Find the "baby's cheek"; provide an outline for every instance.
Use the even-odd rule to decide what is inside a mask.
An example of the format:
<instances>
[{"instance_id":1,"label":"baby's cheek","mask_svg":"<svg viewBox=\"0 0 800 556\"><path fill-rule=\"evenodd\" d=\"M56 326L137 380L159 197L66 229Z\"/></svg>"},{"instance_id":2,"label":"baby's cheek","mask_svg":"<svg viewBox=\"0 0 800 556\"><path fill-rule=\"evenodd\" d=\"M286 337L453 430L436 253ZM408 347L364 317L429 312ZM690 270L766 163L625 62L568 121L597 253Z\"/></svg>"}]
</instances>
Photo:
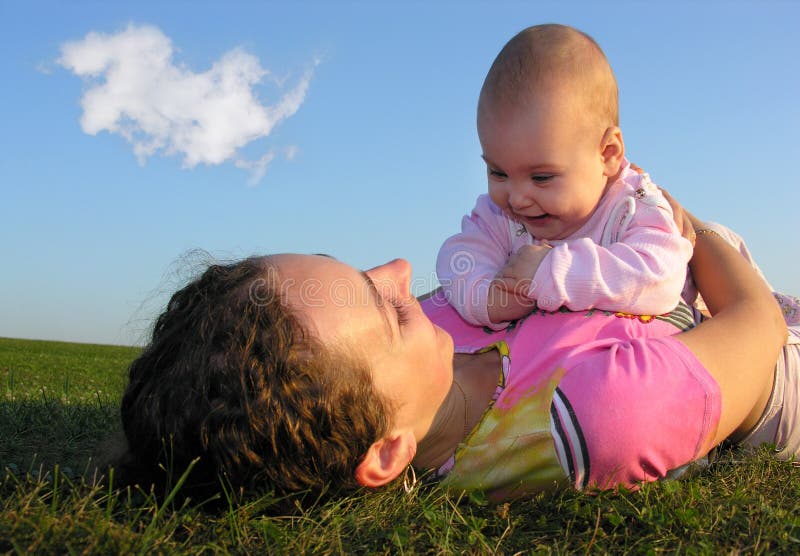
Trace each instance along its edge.
<instances>
[{"instance_id":1,"label":"baby's cheek","mask_svg":"<svg viewBox=\"0 0 800 556\"><path fill-rule=\"evenodd\" d=\"M490 181L488 189L489 196L493 203L499 207L503 209L507 208L507 196L503 194L502 188L496 185L493 185Z\"/></svg>"}]
</instances>

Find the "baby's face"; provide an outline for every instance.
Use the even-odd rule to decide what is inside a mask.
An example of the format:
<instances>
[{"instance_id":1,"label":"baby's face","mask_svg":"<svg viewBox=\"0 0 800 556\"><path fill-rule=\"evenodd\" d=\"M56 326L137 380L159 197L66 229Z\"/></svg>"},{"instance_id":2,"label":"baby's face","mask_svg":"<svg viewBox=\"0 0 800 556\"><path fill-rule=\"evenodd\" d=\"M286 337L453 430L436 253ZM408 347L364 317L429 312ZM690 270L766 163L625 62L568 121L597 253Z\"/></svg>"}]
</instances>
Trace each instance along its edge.
<instances>
[{"instance_id":1,"label":"baby's face","mask_svg":"<svg viewBox=\"0 0 800 556\"><path fill-rule=\"evenodd\" d=\"M581 116L579 107L566 95L543 95L534 102L522 107L499 106L497 101L482 101L478 116L478 132L487 168L489 194L493 202L506 212L508 216L521 223L533 237L540 239L563 239L578 231L593 213L606 189L608 180L601 144L604 130L589 124Z\"/></svg>"}]
</instances>

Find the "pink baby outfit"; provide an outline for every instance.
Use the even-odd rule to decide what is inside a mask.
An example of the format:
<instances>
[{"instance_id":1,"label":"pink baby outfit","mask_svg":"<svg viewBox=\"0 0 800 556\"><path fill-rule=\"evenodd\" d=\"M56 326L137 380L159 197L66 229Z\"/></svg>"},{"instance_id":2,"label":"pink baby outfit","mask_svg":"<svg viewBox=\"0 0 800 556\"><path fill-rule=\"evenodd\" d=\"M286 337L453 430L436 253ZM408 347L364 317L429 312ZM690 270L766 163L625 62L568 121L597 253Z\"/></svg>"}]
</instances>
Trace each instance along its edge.
<instances>
[{"instance_id":1,"label":"pink baby outfit","mask_svg":"<svg viewBox=\"0 0 800 556\"><path fill-rule=\"evenodd\" d=\"M462 320L440 291L421 304L429 318L453 336L457 353L473 353L490 347L499 350L502 364L498 366L499 381L495 399L478 424L439 472L447 486L465 490L480 489L498 501L568 483L578 488L612 488L619 485L628 487L667 476L669 472L703 456L702 448L717 429L721 407L720 387L689 349L671 335L693 326L696 313L683 303L671 313L656 317L639 317L596 310L579 312L539 310L499 331L473 326Z\"/></svg>"},{"instance_id":2,"label":"pink baby outfit","mask_svg":"<svg viewBox=\"0 0 800 556\"><path fill-rule=\"evenodd\" d=\"M686 279L688 262L692 253L691 243L681 236L673 220L672 211L665 198L645 173L639 173L625 160L619 179L613 182L588 221L575 234L563 240L549 240L553 246L533 277L528 293L541 309L554 310L562 306L575 310L595 308L639 314L659 314L669 312L677 305ZM522 225L510 219L485 195L480 195L470 216L462 218L462 232L447 239L440 250L437 261L437 274L448 300L469 323L502 329L509 323L490 323L487 310L489 285L496 274L523 244L537 244L537 239L530 236Z\"/></svg>"}]
</instances>

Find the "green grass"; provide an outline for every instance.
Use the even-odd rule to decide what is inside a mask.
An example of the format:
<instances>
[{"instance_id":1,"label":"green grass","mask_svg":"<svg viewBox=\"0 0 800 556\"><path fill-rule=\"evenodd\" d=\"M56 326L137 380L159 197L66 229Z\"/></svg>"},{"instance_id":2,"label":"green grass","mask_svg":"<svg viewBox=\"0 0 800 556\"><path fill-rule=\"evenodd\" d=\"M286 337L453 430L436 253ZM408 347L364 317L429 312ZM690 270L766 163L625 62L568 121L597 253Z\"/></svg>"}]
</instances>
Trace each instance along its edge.
<instances>
[{"instance_id":1,"label":"green grass","mask_svg":"<svg viewBox=\"0 0 800 556\"><path fill-rule=\"evenodd\" d=\"M117 407L125 382L128 363L140 352L139 348L10 339L0 339L0 469L30 470L37 466L49 471L58 465L69 474L82 472L88 463L88 456L98 449L100 440L117 427Z\"/></svg>"},{"instance_id":2,"label":"green grass","mask_svg":"<svg viewBox=\"0 0 800 556\"><path fill-rule=\"evenodd\" d=\"M139 352L130 348L0 339L0 551L15 553L98 553L102 554L233 553L336 554L346 553L439 554L533 553L746 554L800 554L800 468L771 460L767 451L747 456L735 451L725 452L717 462L683 480L647 485L637 492L605 493L593 496L570 491L546 493L499 506L486 503L480 495L460 496L445 493L435 485L424 485L407 495L399 484L377 493L364 493L303 509L291 515L269 515L273 501L267 497L211 513L192 503L160 505L146 493L101 487L83 472L90 469L106 439L119 430L117 407L128 362Z\"/></svg>"}]
</instances>

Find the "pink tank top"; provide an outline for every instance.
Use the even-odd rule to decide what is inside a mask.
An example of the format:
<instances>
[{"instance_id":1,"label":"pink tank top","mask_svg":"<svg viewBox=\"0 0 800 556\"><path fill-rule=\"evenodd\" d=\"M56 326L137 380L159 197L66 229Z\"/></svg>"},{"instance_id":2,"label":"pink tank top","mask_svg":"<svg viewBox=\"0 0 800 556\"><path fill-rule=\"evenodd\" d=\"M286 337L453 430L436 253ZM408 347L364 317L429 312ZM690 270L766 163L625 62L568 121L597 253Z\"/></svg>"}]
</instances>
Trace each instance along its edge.
<instances>
[{"instance_id":1,"label":"pink tank top","mask_svg":"<svg viewBox=\"0 0 800 556\"><path fill-rule=\"evenodd\" d=\"M591 486L604 488L622 484L630 487L642 480L657 478L701 455L698 450L719 419L719 387L684 345L668 336L695 326L695 313L683 304L670 314L652 317L600 311L537 311L498 332L465 323L440 292L421 303L428 317L452 335L458 353L470 353L490 348L499 350L503 364L496 395L484 417L439 472L447 486L465 490L480 489L499 500L571 483L580 488ZM614 417L614 407L629 407L642 415L632 419L633 413L625 411L624 419ZM619 442L628 444L624 465L620 466ZM658 435L659 449L653 450L651 439ZM611 436L618 446L608 446ZM676 420L675 411L683 416Z\"/></svg>"}]
</instances>

